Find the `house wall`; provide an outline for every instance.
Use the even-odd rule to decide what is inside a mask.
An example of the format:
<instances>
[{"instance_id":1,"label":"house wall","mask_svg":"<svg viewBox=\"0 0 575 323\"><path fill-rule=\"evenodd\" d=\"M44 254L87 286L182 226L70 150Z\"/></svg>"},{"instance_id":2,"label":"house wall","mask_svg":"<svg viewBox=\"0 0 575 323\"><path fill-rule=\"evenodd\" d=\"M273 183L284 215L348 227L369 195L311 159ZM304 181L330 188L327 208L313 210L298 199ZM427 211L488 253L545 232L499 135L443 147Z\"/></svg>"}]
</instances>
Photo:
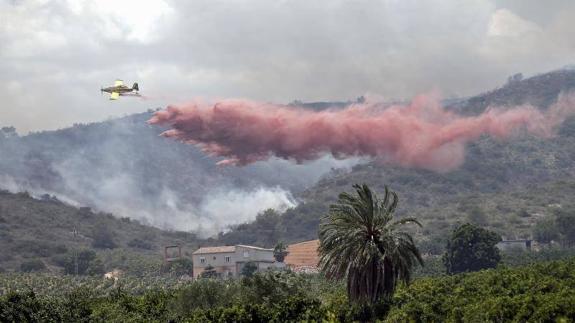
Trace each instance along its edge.
<instances>
[{"instance_id":1,"label":"house wall","mask_svg":"<svg viewBox=\"0 0 575 323\"><path fill-rule=\"evenodd\" d=\"M227 276L230 272L234 277L236 274L236 265L235 267L236 260L236 256L234 252L227 252L225 253L220 253L202 254L192 255L193 265L193 273L194 277L198 277L205 269L206 267L211 266L219 273ZM226 257L230 257L230 261L226 263ZM202 263L201 258L203 258L206 260Z\"/></svg>"},{"instance_id":2,"label":"house wall","mask_svg":"<svg viewBox=\"0 0 575 323\"><path fill-rule=\"evenodd\" d=\"M531 250L531 240L512 240L510 241L504 241L500 242L496 245L500 250L505 251L513 249Z\"/></svg>"},{"instance_id":3,"label":"house wall","mask_svg":"<svg viewBox=\"0 0 575 323\"><path fill-rule=\"evenodd\" d=\"M192 255L193 263L193 273L194 277L198 277L209 265L213 266L217 273L220 273L224 276L238 276L246 262L253 262L258 266L258 270L264 270L272 266L275 260L273 256L273 250L260 249L256 248L251 248L243 246L235 246L235 252L196 254ZM230 261L226 263L226 257L230 257ZM205 258L205 261L202 263L200 258Z\"/></svg>"}]
</instances>

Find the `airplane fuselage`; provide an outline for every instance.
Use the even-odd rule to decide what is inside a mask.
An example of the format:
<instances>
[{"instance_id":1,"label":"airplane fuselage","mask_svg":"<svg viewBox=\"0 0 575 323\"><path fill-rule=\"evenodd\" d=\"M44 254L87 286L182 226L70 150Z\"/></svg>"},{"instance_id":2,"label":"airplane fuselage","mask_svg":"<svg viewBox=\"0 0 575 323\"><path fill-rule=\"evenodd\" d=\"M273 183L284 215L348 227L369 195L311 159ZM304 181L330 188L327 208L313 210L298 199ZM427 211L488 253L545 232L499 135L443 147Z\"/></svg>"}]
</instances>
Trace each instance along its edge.
<instances>
[{"instance_id":1,"label":"airplane fuselage","mask_svg":"<svg viewBox=\"0 0 575 323\"><path fill-rule=\"evenodd\" d=\"M126 86L125 85L121 85L119 86L114 86L101 89L102 92L112 93L115 92L122 94L123 93L128 93L134 91L134 89Z\"/></svg>"}]
</instances>

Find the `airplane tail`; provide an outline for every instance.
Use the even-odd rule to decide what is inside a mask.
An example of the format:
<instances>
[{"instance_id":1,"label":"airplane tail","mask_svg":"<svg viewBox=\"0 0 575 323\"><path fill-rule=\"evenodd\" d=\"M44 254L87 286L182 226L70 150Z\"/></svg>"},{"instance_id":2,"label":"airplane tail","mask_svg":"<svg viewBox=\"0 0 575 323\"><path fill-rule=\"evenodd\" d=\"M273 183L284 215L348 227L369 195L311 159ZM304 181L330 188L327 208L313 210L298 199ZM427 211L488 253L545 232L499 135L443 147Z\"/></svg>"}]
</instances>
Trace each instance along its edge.
<instances>
[{"instance_id":1,"label":"airplane tail","mask_svg":"<svg viewBox=\"0 0 575 323\"><path fill-rule=\"evenodd\" d=\"M136 91L139 91L139 88L138 83L134 83L132 89Z\"/></svg>"}]
</instances>

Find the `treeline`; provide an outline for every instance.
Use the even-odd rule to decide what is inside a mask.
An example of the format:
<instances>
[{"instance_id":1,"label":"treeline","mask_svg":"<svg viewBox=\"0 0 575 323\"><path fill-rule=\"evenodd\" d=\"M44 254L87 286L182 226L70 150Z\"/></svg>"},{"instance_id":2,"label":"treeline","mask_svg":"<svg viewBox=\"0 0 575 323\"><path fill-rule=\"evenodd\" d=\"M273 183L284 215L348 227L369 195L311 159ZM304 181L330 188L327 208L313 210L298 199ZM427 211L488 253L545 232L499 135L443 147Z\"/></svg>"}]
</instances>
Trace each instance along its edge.
<instances>
[{"instance_id":1,"label":"treeline","mask_svg":"<svg viewBox=\"0 0 575 323\"><path fill-rule=\"evenodd\" d=\"M32 290L7 293L0 298L0 322L117 322L121 321L140 322L252 322L256 321L273 322L323 321L332 322L346 322L368 320L388 322L426 321L441 322L511 321L526 322L568 321L575 318L575 258L567 260L533 264L528 266L512 268L502 267L478 272L439 277L418 279L408 286L401 285L392 299L372 306L352 305L348 302L344 285L330 282L319 276L308 276L285 272L258 273L252 277L239 280L200 280L173 288L156 288L134 294L118 281L118 286L106 295L98 295L86 287L55 296L35 294Z\"/></svg>"}]
</instances>

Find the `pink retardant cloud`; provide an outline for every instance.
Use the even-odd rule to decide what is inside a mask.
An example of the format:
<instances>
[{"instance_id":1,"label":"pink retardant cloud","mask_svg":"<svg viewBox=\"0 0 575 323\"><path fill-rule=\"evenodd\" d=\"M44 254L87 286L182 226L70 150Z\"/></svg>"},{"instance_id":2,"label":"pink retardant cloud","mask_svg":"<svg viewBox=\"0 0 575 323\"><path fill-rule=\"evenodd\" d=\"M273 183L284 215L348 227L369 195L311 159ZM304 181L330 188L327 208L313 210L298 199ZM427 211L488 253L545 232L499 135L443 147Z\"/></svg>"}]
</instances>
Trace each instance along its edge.
<instances>
[{"instance_id":1,"label":"pink retardant cloud","mask_svg":"<svg viewBox=\"0 0 575 323\"><path fill-rule=\"evenodd\" d=\"M226 158L218 164L244 165L269 158L274 156L295 161L299 163L316 159L326 154L341 158L356 156L372 157L383 162L409 167L420 168L443 172L455 169L463 163L465 155L465 144L486 134L503 140L525 132L544 137L552 136L555 129L569 116L575 114L575 99L571 96L564 96L544 113L532 106L520 106L506 109L490 108L478 116L464 117L443 108L436 97L423 95L417 97L408 105L386 107L380 103L353 104L344 109L336 110L312 111L308 109L242 100L223 100L215 103L197 102L168 106L165 110L157 112L148 122L152 124L166 125L171 128L162 135L199 146L206 154Z\"/></svg>"}]
</instances>

